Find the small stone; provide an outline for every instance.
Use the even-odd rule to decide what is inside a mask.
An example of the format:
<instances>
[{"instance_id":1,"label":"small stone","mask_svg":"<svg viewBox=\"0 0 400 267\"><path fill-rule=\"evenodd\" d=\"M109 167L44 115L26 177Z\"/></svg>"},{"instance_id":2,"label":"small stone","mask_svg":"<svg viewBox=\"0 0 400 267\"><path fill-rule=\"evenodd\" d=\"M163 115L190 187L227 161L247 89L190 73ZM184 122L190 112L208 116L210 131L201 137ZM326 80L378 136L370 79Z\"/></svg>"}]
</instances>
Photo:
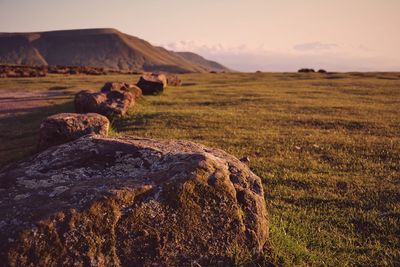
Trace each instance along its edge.
<instances>
[{"instance_id":1,"label":"small stone","mask_svg":"<svg viewBox=\"0 0 400 267\"><path fill-rule=\"evenodd\" d=\"M249 163L250 161L250 157L248 156L244 156L246 157L243 157L239 160L244 163Z\"/></svg>"}]
</instances>

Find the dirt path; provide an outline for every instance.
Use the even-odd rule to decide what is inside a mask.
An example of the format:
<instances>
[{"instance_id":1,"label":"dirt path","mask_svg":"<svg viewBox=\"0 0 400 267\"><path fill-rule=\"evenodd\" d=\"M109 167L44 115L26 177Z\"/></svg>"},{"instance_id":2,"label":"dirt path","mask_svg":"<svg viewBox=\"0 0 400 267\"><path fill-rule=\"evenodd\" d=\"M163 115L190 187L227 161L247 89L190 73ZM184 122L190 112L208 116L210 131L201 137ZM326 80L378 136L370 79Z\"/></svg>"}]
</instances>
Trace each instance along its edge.
<instances>
[{"instance_id":1,"label":"dirt path","mask_svg":"<svg viewBox=\"0 0 400 267\"><path fill-rule=\"evenodd\" d=\"M56 97L62 96L64 94L61 92L44 92L28 90L0 90L0 118L10 117L18 113L32 112L42 107L48 106L52 104L50 101Z\"/></svg>"}]
</instances>

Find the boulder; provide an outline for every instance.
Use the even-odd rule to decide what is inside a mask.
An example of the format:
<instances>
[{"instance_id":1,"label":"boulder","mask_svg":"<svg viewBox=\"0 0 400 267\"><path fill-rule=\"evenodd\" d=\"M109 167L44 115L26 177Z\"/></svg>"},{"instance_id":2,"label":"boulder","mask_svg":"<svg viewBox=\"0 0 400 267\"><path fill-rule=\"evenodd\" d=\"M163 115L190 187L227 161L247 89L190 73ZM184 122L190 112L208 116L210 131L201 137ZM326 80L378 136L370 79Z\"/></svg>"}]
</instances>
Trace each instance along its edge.
<instances>
[{"instance_id":1,"label":"boulder","mask_svg":"<svg viewBox=\"0 0 400 267\"><path fill-rule=\"evenodd\" d=\"M167 85L167 80L165 76L166 75L160 74L162 75L156 75L148 74L140 77L138 83L137 81L137 85L142 91L143 95L154 95L161 94L164 90L164 89Z\"/></svg>"},{"instance_id":2,"label":"boulder","mask_svg":"<svg viewBox=\"0 0 400 267\"><path fill-rule=\"evenodd\" d=\"M301 73L313 73L316 71L314 69L308 68L301 68L303 69L299 69L298 72Z\"/></svg>"},{"instance_id":3,"label":"boulder","mask_svg":"<svg viewBox=\"0 0 400 267\"><path fill-rule=\"evenodd\" d=\"M89 134L96 134L104 136L107 136L110 124L108 119L104 116L94 113L81 114L71 113L61 113L46 118L42 122L40 126L38 149L41 150L45 149L51 146L62 144L79 138Z\"/></svg>"},{"instance_id":4,"label":"boulder","mask_svg":"<svg viewBox=\"0 0 400 267\"><path fill-rule=\"evenodd\" d=\"M268 220L261 179L250 171L248 167L224 151L185 141L162 141L132 137L109 138L96 136L87 136L77 140L52 148L0 171L0 263L11 266L214 266L226 266L236 259L254 259L264 252L268 239Z\"/></svg>"},{"instance_id":5,"label":"boulder","mask_svg":"<svg viewBox=\"0 0 400 267\"><path fill-rule=\"evenodd\" d=\"M135 104L135 95L129 92L125 91L96 92L89 90L83 90L76 94L74 99L75 109L76 113L97 113L101 114L110 118L117 116L124 116L130 107Z\"/></svg>"},{"instance_id":6,"label":"boulder","mask_svg":"<svg viewBox=\"0 0 400 267\"><path fill-rule=\"evenodd\" d=\"M78 113L96 112L100 110L100 106L106 101L107 97L106 93L96 92L95 92L91 90L82 90L76 94L74 99L75 111Z\"/></svg>"},{"instance_id":7,"label":"boulder","mask_svg":"<svg viewBox=\"0 0 400 267\"><path fill-rule=\"evenodd\" d=\"M130 85L124 82L106 82L101 89L101 92L107 93L108 92L117 90L118 91L125 91L129 89Z\"/></svg>"},{"instance_id":8,"label":"boulder","mask_svg":"<svg viewBox=\"0 0 400 267\"><path fill-rule=\"evenodd\" d=\"M131 93L135 96L135 99L137 99L141 97L143 93L142 92L142 91L138 86L134 85L131 84L127 91Z\"/></svg>"},{"instance_id":9,"label":"boulder","mask_svg":"<svg viewBox=\"0 0 400 267\"><path fill-rule=\"evenodd\" d=\"M182 82L180 78L175 74L168 73L166 74L165 75L167 79L167 85L170 86L181 86Z\"/></svg>"},{"instance_id":10,"label":"boulder","mask_svg":"<svg viewBox=\"0 0 400 267\"><path fill-rule=\"evenodd\" d=\"M135 99L140 98L142 95L142 90L138 87L135 85L122 82L108 82L104 84L105 85L101 88L101 92L106 93L110 92L111 91L123 91L132 93L134 95Z\"/></svg>"}]
</instances>

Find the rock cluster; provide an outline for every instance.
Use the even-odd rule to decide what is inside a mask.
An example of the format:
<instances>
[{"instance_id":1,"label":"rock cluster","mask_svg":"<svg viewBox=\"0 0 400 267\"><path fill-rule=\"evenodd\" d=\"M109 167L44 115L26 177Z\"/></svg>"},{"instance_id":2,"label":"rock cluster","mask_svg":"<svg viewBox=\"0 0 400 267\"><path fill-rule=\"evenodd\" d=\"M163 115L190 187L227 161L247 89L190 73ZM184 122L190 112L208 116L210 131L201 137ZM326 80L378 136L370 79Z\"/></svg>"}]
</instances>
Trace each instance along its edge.
<instances>
[{"instance_id":1,"label":"rock cluster","mask_svg":"<svg viewBox=\"0 0 400 267\"><path fill-rule=\"evenodd\" d=\"M98 91L82 91L75 95L75 108L77 112L87 114L63 113L48 117L41 124L39 146L42 152L0 171L0 263L6 266L230 266L238 259L254 260L261 256L268 247L268 218L261 179L244 164L251 160L247 157L239 160L223 151L187 141L164 141L135 137L107 137L109 121L106 117L123 116L141 94L157 94L162 92L168 83L168 77L162 74L141 76L137 86L119 82L108 82ZM181 83L171 77L169 83Z\"/></svg>"},{"instance_id":2,"label":"rock cluster","mask_svg":"<svg viewBox=\"0 0 400 267\"><path fill-rule=\"evenodd\" d=\"M113 91L120 91L129 92L133 94L135 98L136 99L137 99L142 96L142 90L138 87L135 85L122 82L108 82L101 88L101 92L106 93Z\"/></svg>"},{"instance_id":3,"label":"rock cluster","mask_svg":"<svg viewBox=\"0 0 400 267\"><path fill-rule=\"evenodd\" d=\"M232 264L233 258L250 259L262 254L268 239L268 225L266 208L261 180L236 158L220 150L185 141L162 141L132 137L107 138L98 136L87 136L66 144L50 148L39 154L0 172L0 263L9 266L225 266Z\"/></svg>"},{"instance_id":4,"label":"rock cluster","mask_svg":"<svg viewBox=\"0 0 400 267\"><path fill-rule=\"evenodd\" d=\"M0 65L0 78L16 78L37 77L43 77L47 75L47 71L48 70L43 67L27 66L16 66L4 65Z\"/></svg>"},{"instance_id":5,"label":"rock cluster","mask_svg":"<svg viewBox=\"0 0 400 267\"><path fill-rule=\"evenodd\" d=\"M85 66L34 66L28 65L30 66L24 65L0 65L0 78L8 78L31 77L43 77L49 74L57 74L74 75L78 74L91 75L106 75L107 71L102 68L98 68Z\"/></svg>"},{"instance_id":6,"label":"rock cluster","mask_svg":"<svg viewBox=\"0 0 400 267\"><path fill-rule=\"evenodd\" d=\"M135 104L136 98L140 97L141 93L139 88L123 83L106 83L102 88L100 92L98 92L91 90L85 90L81 91L75 95L74 103L75 105L75 111L78 113L87 113L89 112L98 113L110 118L117 116L123 116L127 113L128 109Z\"/></svg>"}]
</instances>

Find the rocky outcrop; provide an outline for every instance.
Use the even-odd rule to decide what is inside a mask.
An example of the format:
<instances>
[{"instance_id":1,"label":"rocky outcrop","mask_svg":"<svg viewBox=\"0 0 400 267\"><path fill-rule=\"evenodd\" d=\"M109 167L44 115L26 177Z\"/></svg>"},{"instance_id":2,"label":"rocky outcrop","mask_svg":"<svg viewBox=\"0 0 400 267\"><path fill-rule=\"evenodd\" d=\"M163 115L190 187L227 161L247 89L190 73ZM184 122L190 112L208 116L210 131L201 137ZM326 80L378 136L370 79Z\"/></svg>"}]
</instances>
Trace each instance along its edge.
<instances>
[{"instance_id":1,"label":"rocky outcrop","mask_svg":"<svg viewBox=\"0 0 400 267\"><path fill-rule=\"evenodd\" d=\"M249 168L234 157L220 150L185 141L158 141L149 139L129 137L109 138L90 136L49 149L18 164L4 169L0 174L0 262L12 266L185 266L200 264L204 266L225 266L231 263L232 259L257 257L263 250L268 239L268 228L266 208L261 181Z\"/></svg>"},{"instance_id":2,"label":"rocky outcrop","mask_svg":"<svg viewBox=\"0 0 400 267\"><path fill-rule=\"evenodd\" d=\"M89 90L83 90L76 94L74 99L75 109L76 113L92 113L90 112L101 114L109 118L117 116L124 116L127 112L129 108L135 104L135 95L129 92L125 91L118 90L114 90L106 92L96 92Z\"/></svg>"},{"instance_id":3,"label":"rocky outcrop","mask_svg":"<svg viewBox=\"0 0 400 267\"><path fill-rule=\"evenodd\" d=\"M38 149L41 150L45 149L51 146L58 145L74 140L89 134L96 134L104 136L107 136L110 124L108 119L104 116L94 113L81 114L71 113L61 113L46 118L42 122L40 126Z\"/></svg>"},{"instance_id":4,"label":"rocky outcrop","mask_svg":"<svg viewBox=\"0 0 400 267\"><path fill-rule=\"evenodd\" d=\"M162 93L166 87L167 85L167 79L165 75L163 74L158 74L154 75L152 74L148 74L140 77L138 83L137 81L137 85L142 91L144 96L145 95L157 95Z\"/></svg>"}]
</instances>

